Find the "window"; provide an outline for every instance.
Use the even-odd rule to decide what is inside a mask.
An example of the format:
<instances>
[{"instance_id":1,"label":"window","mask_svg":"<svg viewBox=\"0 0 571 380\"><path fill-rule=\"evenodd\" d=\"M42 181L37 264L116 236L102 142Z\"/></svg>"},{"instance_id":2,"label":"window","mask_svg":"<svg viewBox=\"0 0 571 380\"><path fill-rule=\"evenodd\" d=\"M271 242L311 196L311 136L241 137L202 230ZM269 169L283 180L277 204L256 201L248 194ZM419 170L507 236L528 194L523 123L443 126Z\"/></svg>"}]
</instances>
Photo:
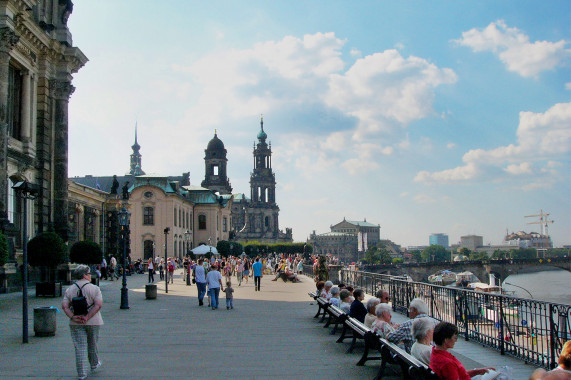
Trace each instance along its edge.
<instances>
[{"instance_id":1,"label":"window","mask_svg":"<svg viewBox=\"0 0 571 380\"><path fill-rule=\"evenodd\" d=\"M270 223L269 221L269 217L267 215L265 218L265 226L268 227L269 227Z\"/></svg>"},{"instance_id":2,"label":"window","mask_svg":"<svg viewBox=\"0 0 571 380\"><path fill-rule=\"evenodd\" d=\"M154 225L154 208L152 207L144 207L143 214L143 225Z\"/></svg>"},{"instance_id":3,"label":"window","mask_svg":"<svg viewBox=\"0 0 571 380\"><path fill-rule=\"evenodd\" d=\"M145 240L144 243L144 259L147 260L154 257L154 242L151 240Z\"/></svg>"},{"instance_id":4,"label":"window","mask_svg":"<svg viewBox=\"0 0 571 380\"><path fill-rule=\"evenodd\" d=\"M21 121L22 101L22 72L13 66L9 66L8 79L8 101L7 114L8 132L11 137L19 140L21 137L22 119Z\"/></svg>"},{"instance_id":5,"label":"window","mask_svg":"<svg viewBox=\"0 0 571 380\"><path fill-rule=\"evenodd\" d=\"M219 169L218 165L213 165L213 174L216 176L220 175L219 174Z\"/></svg>"},{"instance_id":6,"label":"window","mask_svg":"<svg viewBox=\"0 0 571 380\"><path fill-rule=\"evenodd\" d=\"M174 208L174 218L173 222L175 227L177 226L177 210L178 209Z\"/></svg>"},{"instance_id":7,"label":"window","mask_svg":"<svg viewBox=\"0 0 571 380\"><path fill-rule=\"evenodd\" d=\"M206 216L204 215L199 215L198 219L199 225L199 230L206 230Z\"/></svg>"},{"instance_id":8,"label":"window","mask_svg":"<svg viewBox=\"0 0 571 380\"><path fill-rule=\"evenodd\" d=\"M223 232L227 232L227 217L223 217Z\"/></svg>"},{"instance_id":9,"label":"window","mask_svg":"<svg viewBox=\"0 0 571 380\"><path fill-rule=\"evenodd\" d=\"M179 226L182 227L183 227L182 214L182 209L179 209L179 216L178 214L179 220Z\"/></svg>"}]
</instances>

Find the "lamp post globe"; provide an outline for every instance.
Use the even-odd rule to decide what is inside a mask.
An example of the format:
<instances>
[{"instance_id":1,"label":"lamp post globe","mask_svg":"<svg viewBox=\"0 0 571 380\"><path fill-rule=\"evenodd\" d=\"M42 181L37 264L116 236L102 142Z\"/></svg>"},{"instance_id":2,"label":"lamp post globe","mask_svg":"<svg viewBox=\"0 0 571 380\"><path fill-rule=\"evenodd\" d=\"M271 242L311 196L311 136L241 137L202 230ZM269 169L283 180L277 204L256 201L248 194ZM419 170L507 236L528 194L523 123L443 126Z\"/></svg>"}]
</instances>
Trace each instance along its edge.
<instances>
[{"instance_id":1,"label":"lamp post globe","mask_svg":"<svg viewBox=\"0 0 571 380\"><path fill-rule=\"evenodd\" d=\"M130 218L131 213L126 210L124 205L121 210L118 214L118 220L121 227L123 243L123 252L122 277L121 300L120 309L129 309L128 296L127 282L126 277L126 262L127 240L128 230Z\"/></svg>"}]
</instances>

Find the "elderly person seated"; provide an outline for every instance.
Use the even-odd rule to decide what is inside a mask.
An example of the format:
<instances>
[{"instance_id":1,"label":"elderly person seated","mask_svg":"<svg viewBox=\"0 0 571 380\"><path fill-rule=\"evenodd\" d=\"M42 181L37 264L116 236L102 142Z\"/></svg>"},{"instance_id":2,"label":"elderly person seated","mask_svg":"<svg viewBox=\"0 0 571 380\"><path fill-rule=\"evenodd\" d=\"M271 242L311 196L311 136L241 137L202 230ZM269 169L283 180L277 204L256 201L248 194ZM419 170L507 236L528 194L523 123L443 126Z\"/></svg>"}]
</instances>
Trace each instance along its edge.
<instances>
[{"instance_id":1,"label":"elderly person seated","mask_svg":"<svg viewBox=\"0 0 571 380\"><path fill-rule=\"evenodd\" d=\"M375 311L377 305L380 304L380 300L378 298L374 297L368 300L366 304L366 308L368 312L366 316L365 317L364 323L367 327L371 328L372 324L376 319L377 317Z\"/></svg>"},{"instance_id":2,"label":"elderly person seated","mask_svg":"<svg viewBox=\"0 0 571 380\"><path fill-rule=\"evenodd\" d=\"M330 303L335 306L338 307L339 307L341 303L340 296L340 291L339 287L333 287L330 292L331 294Z\"/></svg>"},{"instance_id":3,"label":"elderly person seated","mask_svg":"<svg viewBox=\"0 0 571 380\"><path fill-rule=\"evenodd\" d=\"M458 338L458 330L456 326L447 322L440 322L434 329L433 338L435 345L432 351L430 362L430 367L441 380L469 380L474 376L486 374L489 370L494 370L494 368L490 367L467 371L460 361L447 350L453 348Z\"/></svg>"},{"instance_id":4,"label":"elderly person seated","mask_svg":"<svg viewBox=\"0 0 571 380\"><path fill-rule=\"evenodd\" d=\"M321 290L320 297L324 298L329 301L331 297L331 293L330 291L333 286L333 283L330 281L326 281L324 285L324 288Z\"/></svg>"},{"instance_id":5,"label":"elderly person seated","mask_svg":"<svg viewBox=\"0 0 571 380\"><path fill-rule=\"evenodd\" d=\"M389 333L393 332L395 330L395 326L391 322L392 315L391 312L391 306L386 303L381 303L376 306L375 312L376 316L376 320L373 322L372 327L373 331L383 338L386 339Z\"/></svg>"},{"instance_id":6,"label":"elderly person seated","mask_svg":"<svg viewBox=\"0 0 571 380\"><path fill-rule=\"evenodd\" d=\"M339 296L341 302L340 305L340 309L344 311L345 313L349 314L350 310L350 307L353 300L351 296L349 291L345 289L341 289Z\"/></svg>"},{"instance_id":7,"label":"elderly person seated","mask_svg":"<svg viewBox=\"0 0 571 380\"><path fill-rule=\"evenodd\" d=\"M435 324L438 322L428 316L428 306L424 301L418 298L414 298L410 303L409 308L409 320L401 324L398 329L388 335L387 340L396 344L403 341L405 350L410 353L414 341L412 334L412 324L415 319L424 318L428 318Z\"/></svg>"},{"instance_id":8,"label":"elderly person seated","mask_svg":"<svg viewBox=\"0 0 571 380\"><path fill-rule=\"evenodd\" d=\"M379 298L381 303L389 303L390 301L390 296L388 291L386 290L381 289L377 291L375 295L378 299Z\"/></svg>"},{"instance_id":9,"label":"elderly person seated","mask_svg":"<svg viewBox=\"0 0 571 380\"><path fill-rule=\"evenodd\" d=\"M433 338L434 322L427 318L421 318L419 319L415 319L412 324L412 335L416 342L412 346L411 351L411 355L428 366L430 365L430 360L432 351L432 347L431 343Z\"/></svg>"},{"instance_id":10,"label":"elderly person seated","mask_svg":"<svg viewBox=\"0 0 571 380\"><path fill-rule=\"evenodd\" d=\"M364 324L365 317L367 313L367 310L365 306L362 302L365 297L365 292L361 289L355 289L353 293L355 300L351 304L349 316L354 318Z\"/></svg>"}]
</instances>

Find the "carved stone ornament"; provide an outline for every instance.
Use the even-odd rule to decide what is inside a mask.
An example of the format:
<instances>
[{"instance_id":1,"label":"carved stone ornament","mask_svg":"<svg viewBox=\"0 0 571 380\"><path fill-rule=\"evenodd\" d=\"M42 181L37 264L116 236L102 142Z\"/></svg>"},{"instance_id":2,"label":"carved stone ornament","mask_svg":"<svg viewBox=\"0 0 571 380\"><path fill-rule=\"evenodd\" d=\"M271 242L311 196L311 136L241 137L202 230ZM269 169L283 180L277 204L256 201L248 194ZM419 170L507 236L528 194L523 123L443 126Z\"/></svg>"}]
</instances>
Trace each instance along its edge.
<instances>
[{"instance_id":1,"label":"carved stone ornament","mask_svg":"<svg viewBox=\"0 0 571 380\"><path fill-rule=\"evenodd\" d=\"M11 29L7 27L2 27L4 28L0 28L0 49L9 51L11 50L15 47L19 40L19 36Z\"/></svg>"},{"instance_id":2,"label":"carved stone ornament","mask_svg":"<svg viewBox=\"0 0 571 380\"><path fill-rule=\"evenodd\" d=\"M57 99L68 99L72 95L75 90L75 88L70 81L50 80L50 91L53 97Z\"/></svg>"}]
</instances>

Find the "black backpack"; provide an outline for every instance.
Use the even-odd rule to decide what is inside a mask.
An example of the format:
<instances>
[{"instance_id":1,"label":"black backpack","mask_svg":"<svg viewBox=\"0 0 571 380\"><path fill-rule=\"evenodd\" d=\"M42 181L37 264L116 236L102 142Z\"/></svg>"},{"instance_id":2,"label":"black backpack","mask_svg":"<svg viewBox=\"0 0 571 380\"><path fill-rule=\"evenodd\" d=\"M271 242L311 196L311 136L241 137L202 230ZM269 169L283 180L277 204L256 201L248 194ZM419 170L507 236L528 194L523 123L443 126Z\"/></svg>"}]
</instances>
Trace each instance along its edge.
<instances>
[{"instance_id":1,"label":"black backpack","mask_svg":"<svg viewBox=\"0 0 571 380\"><path fill-rule=\"evenodd\" d=\"M72 298L71 303L74 314L74 315L83 316L88 314L88 310L90 307L88 304L87 300L84 295L83 297L82 290L84 286L90 283L88 283L84 284L81 288L76 284L78 283L73 283L78 287L79 291L79 292L77 296Z\"/></svg>"}]
</instances>

